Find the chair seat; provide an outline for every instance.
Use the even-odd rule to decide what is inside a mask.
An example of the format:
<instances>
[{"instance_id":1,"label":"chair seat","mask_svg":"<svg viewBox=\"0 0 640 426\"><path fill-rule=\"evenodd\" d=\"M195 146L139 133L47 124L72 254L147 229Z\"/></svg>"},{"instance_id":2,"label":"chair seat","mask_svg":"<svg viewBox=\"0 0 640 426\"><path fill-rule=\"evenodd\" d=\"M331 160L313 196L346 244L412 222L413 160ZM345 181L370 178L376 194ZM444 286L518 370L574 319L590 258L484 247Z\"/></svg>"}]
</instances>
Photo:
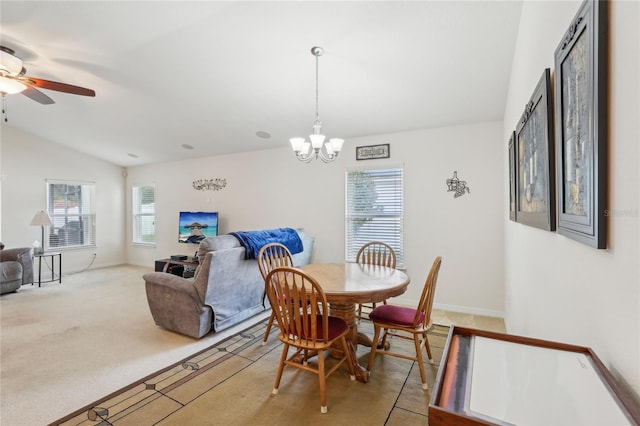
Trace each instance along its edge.
<instances>
[{"instance_id":1,"label":"chair seat","mask_svg":"<svg viewBox=\"0 0 640 426\"><path fill-rule=\"evenodd\" d=\"M413 324L416 313L416 309L412 308L392 305L382 305L375 308L369 315L369 317L372 321L408 327L412 326ZM425 315L421 313L418 323L421 323Z\"/></svg>"},{"instance_id":2,"label":"chair seat","mask_svg":"<svg viewBox=\"0 0 640 426\"><path fill-rule=\"evenodd\" d=\"M328 316L328 340L333 340L337 338L347 330L348 330L348 325L344 319L332 316ZM317 327L318 327L316 340L320 342L323 338L324 333L322 320L322 316L318 314L317 319ZM311 329L310 324L308 327L309 331ZM303 334L301 337L306 338Z\"/></svg>"}]
</instances>

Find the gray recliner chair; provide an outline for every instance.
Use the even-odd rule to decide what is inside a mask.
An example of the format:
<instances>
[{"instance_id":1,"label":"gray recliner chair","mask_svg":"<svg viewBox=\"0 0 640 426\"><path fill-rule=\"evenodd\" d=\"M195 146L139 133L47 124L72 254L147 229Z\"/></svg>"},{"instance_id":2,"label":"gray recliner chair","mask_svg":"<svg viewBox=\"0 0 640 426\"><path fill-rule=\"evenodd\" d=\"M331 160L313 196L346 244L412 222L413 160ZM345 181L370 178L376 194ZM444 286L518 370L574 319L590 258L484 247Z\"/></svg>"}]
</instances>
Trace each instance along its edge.
<instances>
[{"instance_id":1,"label":"gray recliner chair","mask_svg":"<svg viewBox=\"0 0 640 426\"><path fill-rule=\"evenodd\" d=\"M0 294L18 291L21 285L33 283L34 278L32 253L29 247L22 248L4 249L4 244L0 243Z\"/></svg>"}]
</instances>

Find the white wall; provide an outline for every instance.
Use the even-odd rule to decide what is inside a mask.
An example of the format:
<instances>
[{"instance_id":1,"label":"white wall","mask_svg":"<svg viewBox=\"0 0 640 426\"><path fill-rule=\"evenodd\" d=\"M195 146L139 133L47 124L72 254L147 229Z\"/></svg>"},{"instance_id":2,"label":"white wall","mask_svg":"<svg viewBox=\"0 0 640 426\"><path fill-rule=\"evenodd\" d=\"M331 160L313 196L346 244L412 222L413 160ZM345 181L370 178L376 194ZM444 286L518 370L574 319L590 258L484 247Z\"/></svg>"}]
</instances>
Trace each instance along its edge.
<instances>
[{"instance_id":1,"label":"white wall","mask_svg":"<svg viewBox=\"0 0 640 426\"><path fill-rule=\"evenodd\" d=\"M2 122L1 132L0 161L1 191L1 233L0 238L7 248L31 246L35 240L41 241L41 228L29 225L36 211L46 210L46 179L90 181L96 184L96 247L83 249L63 249L62 264L63 273L75 272L83 269L90 265L96 252L93 267L121 264L126 262L124 246L124 216L125 206L123 169L110 163L86 155L13 128Z\"/></svg>"},{"instance_id":2,"label":"white wall","mask_svg":"<svg viewBox=\"0 0 640 426\"><path fill-rule=\"evenodd\" d=\"M606 208L614 214L608 218L607 250L597 250L557 234L511 222L505 214L505 248L506 324L508 332L591 347L615 375L634 390L636 394L640 393L640 312L639 230L638 205L640 190L638 168L640 158L638 149L640 88L638 80L640 59L640 3L615 1L610 4L610 80L608 201ZM544 68L554 68L554 52L579 7L581 2L524 2L504 121L503 141L507 142ZM508 162L505 154L503 161L504 176L508 176Z\"/></svg>"},{"instance_id":3,"label":"white wall","mask_svg":"<svg viewBox=\"0 0 640 426\"><path fill-rule=\"evenodd\" d=\"M131 185L155 184L157 213L156 228L156 248L131 245L131 223L127 227L127 257L130 264L153 265L153 260L179 253L192 254L197 246L177 243L179 210L218 211L220 216L219 233L279 227L303 227L316 238L313 262L344 262L344 173L347 168L403 166L405 173L405 240L406 268L413 282L398 302L415 306L432 261L438 254L444 257L435 301L438 306L454 310L499 316L503 315L503 258L502 195L504 183L500 163L503 151L502 122L471 125L376 136L348 140L338 160L332 164L298 162L284 140L282 149L269 150L128 168L127 173L127 196L130 204ZM390 142L391 159L355 161L355 147ZM455 169L460 179L468 182L471 193L455 199L447 190L446 179L451 178ZM227 187L220 191L197 191L192 188L193 179L227 178Z\"/></svg>"}]
</instances>

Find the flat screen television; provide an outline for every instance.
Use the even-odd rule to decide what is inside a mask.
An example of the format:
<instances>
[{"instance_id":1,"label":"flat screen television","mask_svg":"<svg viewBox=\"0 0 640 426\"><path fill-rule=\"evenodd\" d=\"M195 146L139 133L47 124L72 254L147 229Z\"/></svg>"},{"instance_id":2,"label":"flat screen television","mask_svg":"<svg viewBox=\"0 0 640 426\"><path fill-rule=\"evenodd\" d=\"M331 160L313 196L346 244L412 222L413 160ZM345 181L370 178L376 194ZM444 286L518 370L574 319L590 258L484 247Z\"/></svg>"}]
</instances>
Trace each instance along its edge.
<instances>
[{"instance_id":1,"label":"flat screen television","mask_svg":"<svg viewBox=\"0 0 640 426\"><path fill-rule=\"evenodd\" d=\"M179 243L190 243L197 244L203 239L209 237L216 236L218 229L218 212L185 212L179 212Z\"/></svg>"}]
</instances>

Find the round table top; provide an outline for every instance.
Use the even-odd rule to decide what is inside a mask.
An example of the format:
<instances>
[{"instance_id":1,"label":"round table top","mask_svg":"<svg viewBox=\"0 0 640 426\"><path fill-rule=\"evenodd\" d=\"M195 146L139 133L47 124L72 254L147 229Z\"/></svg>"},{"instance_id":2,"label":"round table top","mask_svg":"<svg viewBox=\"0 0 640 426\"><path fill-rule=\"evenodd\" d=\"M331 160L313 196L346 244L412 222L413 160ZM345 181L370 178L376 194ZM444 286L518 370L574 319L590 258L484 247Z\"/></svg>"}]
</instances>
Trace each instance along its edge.
<instances>
[{"instance_id":1,"label":"round table top","mask_svg":"<svg viewBox=\"0 0 640 426\"><path fill-rule=\"evenodd\" d=\"M411 279L402 271L392 268L374 265L360 265L356 263L326 263L322 264L310 264L299 267L315 279L322 288L329 303L363 303L378 302L404 293Z\"/></svg>"}]
</instances>

